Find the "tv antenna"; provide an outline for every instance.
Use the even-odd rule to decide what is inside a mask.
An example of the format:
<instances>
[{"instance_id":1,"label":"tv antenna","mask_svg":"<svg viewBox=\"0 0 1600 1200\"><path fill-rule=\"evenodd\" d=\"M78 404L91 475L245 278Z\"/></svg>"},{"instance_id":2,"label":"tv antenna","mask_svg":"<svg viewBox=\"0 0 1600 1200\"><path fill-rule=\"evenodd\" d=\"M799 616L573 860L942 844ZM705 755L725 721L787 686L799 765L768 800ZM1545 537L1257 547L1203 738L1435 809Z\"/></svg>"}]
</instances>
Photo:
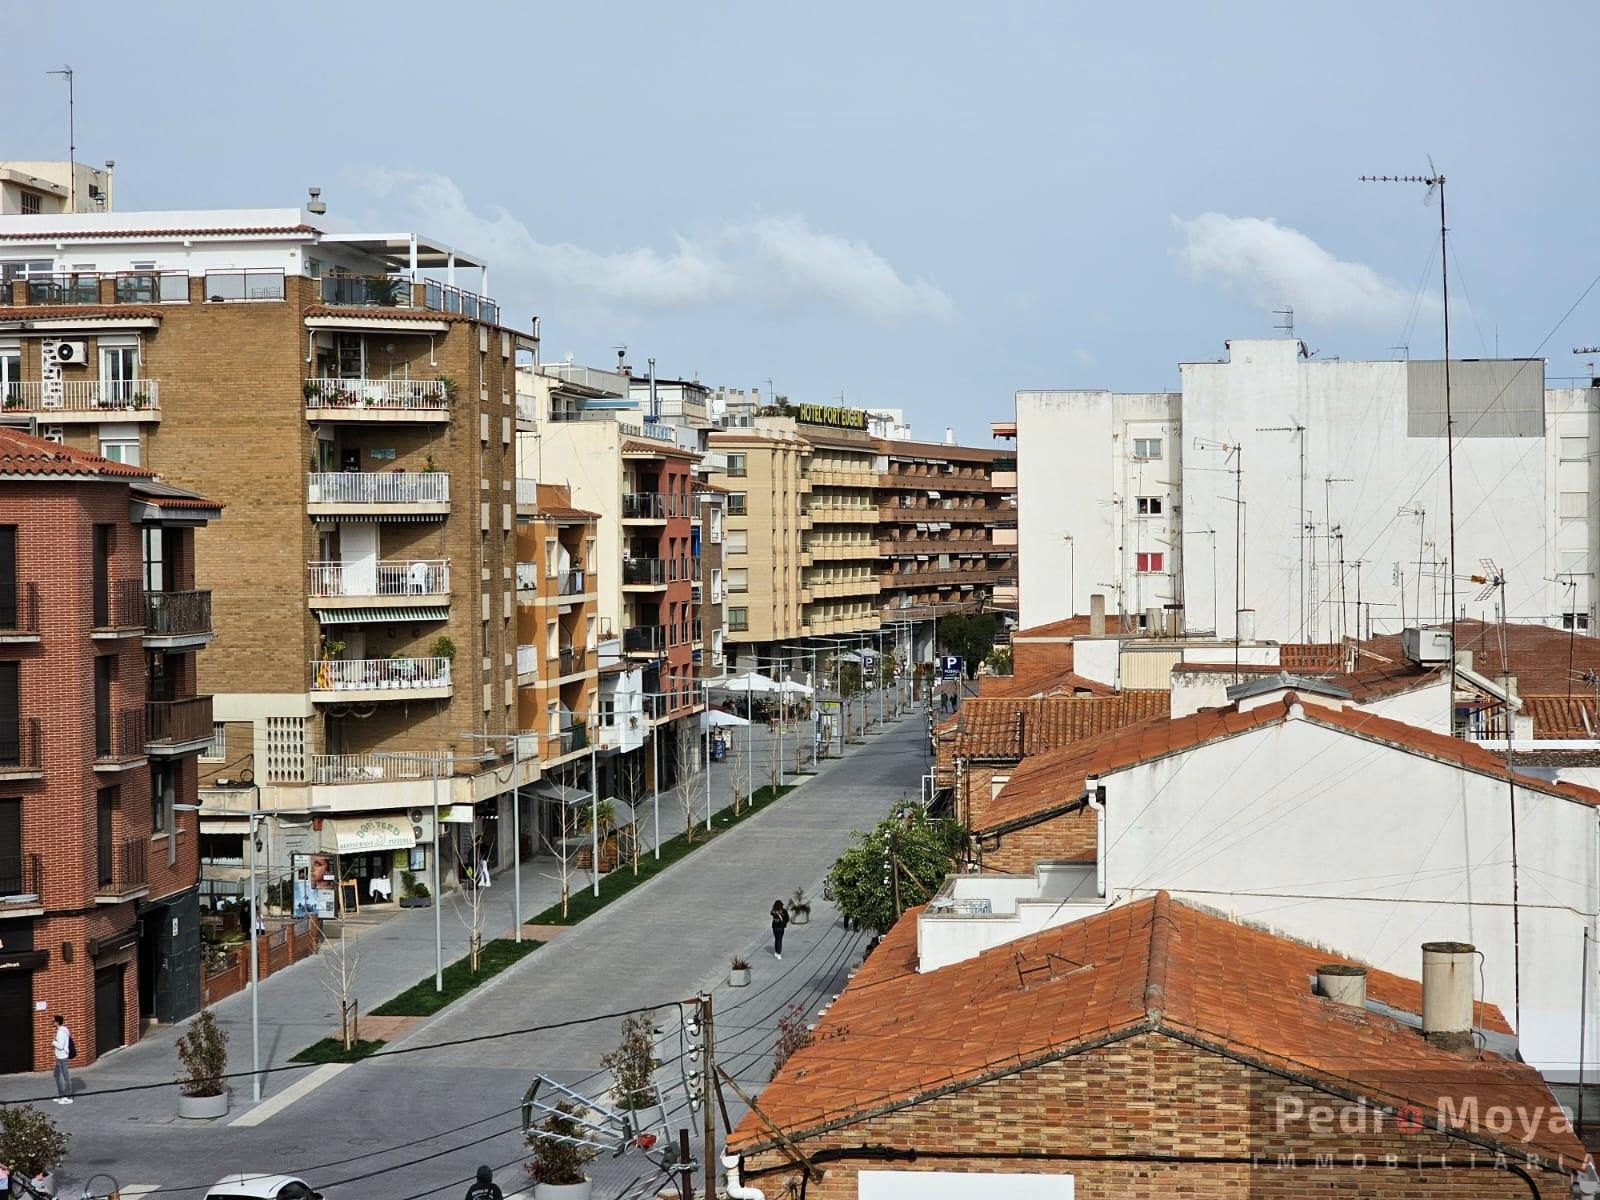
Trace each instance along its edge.
<instances>
[{"instance_id":1,"label":"tv antenna","mask_svg":"<svg viewBox=\"0 0 1600 1200\"><path fill-rule=\"evenodd\" d=\"M63 75L68 86L69 102L69 156L68 160L69 196L69 212L76 212L75 195L75 99L74 72L70 65L65 65L60 69L46 71L47 75Z\"/></svg>"},{"instance_id":2,"label":"tv antenna","mask_svg":"<svg viewBox=\"0 0 1600 1200\"><path fill-rule=\"evenodd\" d=\"M1456 684L1456 629L1457 613L1455 589L1456 552L1455 487L1453 455L1454 433L1450 367L1450 316L1448 292L1448 255L1445 187L1446 179L1428 155L1428 175L1360 176L1362 182L1420 184L1427 185L1423 203L1428 205L1437 191L1439 199L1439 230L1443 312L1442 316L1443 328L1445 427L1449 532L1449 559L1451 564L1449 586L1451 646L1450 665L1450 690L1453 698Z\"/></svg>"},{"instance_id":3,"label":"tv antenna","mask_svg":"<svg viewBox=\"0 0 1600 1200\"><path fill-rule=\"evenodd\" d=\"M1307 596L1305 562L1307 541L1305 496L1306 474L1306 452L1305 437L1306 427L1291 413L1289 419L1291 424L1273 427L1257 427L1256 432L1268 432L1289 433L1297 439L1299 448L1299 552L1297 568L1300 603L1299 641L1306 641ZM1292 337L1293 323L1293 310L1289 308L1289 330Z\"/></svg>"},{"instance_id":4,"label":"tv antenna","mask_svg":"<svg viewBox=\"0 0 1600 1200\"><path fill-rule=\"evenodd\" d=\"M1241 444L1196 436L1193 445L1196 450L1223 451L1225 464L1231 459L1234 464L1231 472L1235 475L1234 518L1235 561L1234 566L1234 622L1235 672L1239 669L1241 634L1240 623L1243 610L1242 576L1243 544L1242 515L1245 507L1242 498L1242 469L1243 449Z\"/></svg>"},{"instance_id":5,"label":"tv antenna","mask_svg":"<svg viewBox=\"0 0 1600 1200\"><path fill-rule=\"evenodd\" d=\"M1291 305L1286 305L1283 309L1273 309L1273 315L1284 319L1280 322L1273 327L1284 332L1292 339L1295 335L1294 310Z\"/></svg>"}]
</instances>

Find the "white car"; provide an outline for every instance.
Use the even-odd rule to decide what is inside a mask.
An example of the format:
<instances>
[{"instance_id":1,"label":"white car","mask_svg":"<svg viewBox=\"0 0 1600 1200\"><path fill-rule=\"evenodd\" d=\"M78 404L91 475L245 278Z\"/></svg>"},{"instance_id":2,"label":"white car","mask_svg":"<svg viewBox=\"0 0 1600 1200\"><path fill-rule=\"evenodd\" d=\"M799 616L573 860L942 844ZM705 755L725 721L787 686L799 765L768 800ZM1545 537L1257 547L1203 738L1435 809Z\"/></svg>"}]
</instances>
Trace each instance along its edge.
<instances>
[{"instance_id":1,"label":"white car","mask_svg":"<svg viewBox=\"0 0 1600 1200\"><path fill-rule=\"evenodd\" d=\"M298 1177L275 1174L235 1174L224 1177L208 1189L205 1200L323 1200L323 1196Z\"/></svg>"}]
</instances>

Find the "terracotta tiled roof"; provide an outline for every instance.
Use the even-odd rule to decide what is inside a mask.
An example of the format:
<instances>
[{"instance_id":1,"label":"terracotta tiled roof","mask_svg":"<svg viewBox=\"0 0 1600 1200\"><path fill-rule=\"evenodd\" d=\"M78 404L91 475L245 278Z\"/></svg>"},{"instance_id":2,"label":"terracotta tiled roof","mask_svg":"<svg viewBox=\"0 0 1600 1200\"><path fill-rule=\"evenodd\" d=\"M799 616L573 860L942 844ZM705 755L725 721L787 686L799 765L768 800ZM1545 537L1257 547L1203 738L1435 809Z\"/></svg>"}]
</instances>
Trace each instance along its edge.
<instances>
[{"instance_id":1,"label":"terracotta tiled roof","mask_svg":"<svg viewBox=\"0 0 1600 1200\"><path fill-rule=\"evenodd\" d=\"M673 456L698 459L703 457L699 452L682 447L673 442L633 439L623 440L621 447L623 452L653 456Z\"/></svg>"},{"instance_id":2,"label":"terracotta tiled roof","mask_svg":"<svg viewBox=\"0 0 1600 1200\"><path fill-rule=\"evenodd\" d=\"M69 447L11 429L0 427L0 476L31 476L42 475L83 477L116 476L132 479L148 479L156 477L153 471L112 461L89 452Z\"/></svg>"},{"instance_id":3,"label":"terracotta tiled roof","mask_svg":"<svg viewBox=\"0 0 1600 1200\"><path fill-rule=\"evenodd\" d=\"M1438 679L1447 668L1440 666L1423 666L1405 659L1395 646L1396 657L1364 649L1357 655L1355 671L1346 671L1342 660L1333 663L1312 654L1289 653L1286 665L1244 664L1181 663L1172 667L1172 674L1179 676L1196 674L1235 675L1241 680L1289 672L1305 678L1322 680L1347 691L1358 704L1409 691ZM1280 650L1299 651L1307 647L1284 647Z\"/></svg>"},{"instance_id":4,"label":"terracotta tiled roof","mask_svg":"<svg viewBox=\"0 0 1600 1200\"><path fill-rule=\"evenodd\" d=\"M915 969L916 913L906 913L820 1021L809 1044L796 1051L759 1099L765 1115L794 1140L954 1088L1061 1059L1095 1045L1147 1033L1167 1033L1236 1061L1392 1108L1415 1104L1433 1124L1441 1115L1436 1105L1476 1097L1480 1113L1500 1105L1513 1111L1548 1114L1527 1141L1470 1122L1453 1128L1475 1143L1581 1162L1584 1152L1534 1069L1485 1050L1470 1058L1435 1047L1404 1021L1370 1008L1360 1015L1314 993L1310 981L1318 966L1347 959L1173 901L1163 893L988 950L964 961L919 975ZM1369 968L1368 999L1401 1012L1418 1013L1421 987L1415 982ZM768 1128L752 1115L743 1120L729 1141L743 1150L768 1143ZM1506 1030L1504 1018L1491 1006L1477 1005L1478 1026ZM1178 1080L1157 1078L1156 1089Z\"/></svg>"},{"instance_id":5,"label":"terracotta tiled roof","mask_svg":"<svg viewBox=\"0 0 1600 1200\"><path fill-rule=\"evenodd\" d=\"M366 307L358 306L328 306L316 305L305 308L304 316L310 318L328 318L347 317L367 320L376 319L410 321L472 322L474 318L461 313L437 311L424 309L381 306Z\"/></svg>"},{"instance_id":6,"label":"terracotta tiled roof","mask_svg":"<svg viewBox=\"0 0 1600 1200\"><path fill-rule=\"evenodd\" d=\"M0 306L0 321L50 320L75 318L118 319L160 319L164 314L157 308L123 305L74 305L70 306Z\"/></svg>"},{"instance_id":7,"label":"terracotta tiled roof","mask_svg":"<svg viewBox=\"0 0 1600 1200\"><path fill-rule=\"evenodd\" d=\"M1037 696L1086 694L1103 696L1115 694L1114 688L1083 676L1069 669L1035 675L982 676L979 680L979 695L984 698L1020 698Z\"/></svg>"},{"instance_id":8,"label":"terracotta tiled roof","mask_svg":"<svg viewBox=\"0 0 1600 1200\"><path fill-rule=\"evenodd\" d=\"M1522 695L1523 714L1532 717L1535 739L1600 739L1600 720L1597 720L1595 696L1571 695Z\"/></svg>"},{"instance_id":9,"label":"terracotta tiled roof","mask_svg":"<svg viewBox=\"0 0 1600 1200\"><path fill-rule=\"evenodd\" d=\"M155 478L135 480L132 484L133 496L141 502L163 509L208 511L221 512L223 504Z\"/></svg>"},{"instance_id":10,"label":"terracotta tiled roof","mask_svg":"<svg viewBox=\"0 0 1600 1200\"><path fill-rule=\"evenodd\" d=\"M301 233L319 233L315 227L301 224L292 226L221 227L202 228L122 229L90 229L71 231L54 231L44 230L22 233L0 233L0 241L55 241L116 240L146 237L169 237L226 236Z\"/></svg>"},{"instance_id":11,"label":"terracotta tiled roof","mask_svg":"<svg viewBox=\"0 0 1600 1200\"><path fill-rule=\"evenodd\" d=\"M1342 645L1338 643L1285 643L1279 646L1279 661L1281 668L1301 673L1342 670L1344 653Z\"/></svg>"},{"instance_id":12,"label":"terracotta tiled roof","mask_svg":"<svg viewBox=\"0 0 1600 1200\"><path fill-rule=\"evenodd\" d=\"M1052 622L1013 631L1012 640L1035 638L1053 638L1086 635L1090 633L1091 620L1090 616L1074 616Z\"/></svg>"},{"instance_id":13,"label":"terracotta tiled roof","mask_svg":"<svg viewBox=\"0 0 1600 1200\"><path fill-rule=\"evenodd\" d=\"M1007 698L971 697L962 704L955 743L955 754L977 758L1018 759L1157 715L1166 716L1170 710L1170 694L1165 691L1128 691L1101 696L1052 695L1035 698Z\"/></svg>"}]
</instances>

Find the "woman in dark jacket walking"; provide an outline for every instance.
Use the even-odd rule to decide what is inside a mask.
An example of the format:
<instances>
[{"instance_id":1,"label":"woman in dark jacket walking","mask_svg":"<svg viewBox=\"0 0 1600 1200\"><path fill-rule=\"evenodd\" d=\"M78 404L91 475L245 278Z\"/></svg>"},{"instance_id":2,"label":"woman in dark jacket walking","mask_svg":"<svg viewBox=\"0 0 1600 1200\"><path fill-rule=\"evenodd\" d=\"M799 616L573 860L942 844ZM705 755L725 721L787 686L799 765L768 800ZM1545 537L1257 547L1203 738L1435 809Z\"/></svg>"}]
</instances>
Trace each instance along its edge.
<instances>
[{"instance_id":1,"label":"woman in dark jacket walking","mask_svg":"<svg viewBox=\"0 0 1600 1200\"><path fill-rule=\"evenodd\" d=\"M781 900L775 900L770 911L774 948L774 958L781 961L784 933L790 919L784 904Z\"/></svg>"}]
</instances>

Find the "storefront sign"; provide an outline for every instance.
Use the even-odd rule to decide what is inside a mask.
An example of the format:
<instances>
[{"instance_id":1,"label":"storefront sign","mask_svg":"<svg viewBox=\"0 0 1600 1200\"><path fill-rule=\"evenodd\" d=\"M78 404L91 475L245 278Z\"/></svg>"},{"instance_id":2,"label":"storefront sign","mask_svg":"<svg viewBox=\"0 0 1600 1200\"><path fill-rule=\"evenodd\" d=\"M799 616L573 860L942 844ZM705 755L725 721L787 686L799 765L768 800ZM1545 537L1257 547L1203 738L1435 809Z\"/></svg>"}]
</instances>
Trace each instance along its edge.
<instances>
[{"instance_id":1,"label":"storefront sign","mask_svg":"<svg viewBox=\"0 0 1600 1200\"><path fill-rule=\"evenodd\" d=\"M375 817L361 820L336 820L328 823L332 828L335 849L338 854L345 855L400 849L409 849L417 843L409 822L385 817Z\"/></svg>"},{"instance_id":2,"label":"storefront sign","mask_svg":"<svg viewBox=\"0 0 1600 1200\"><path fill-rule=\"evenodd\" d=\"M308 915L330 918L335 916L336 879L334 874L332 856L325 854L292 854L292 860L294 915L298 917Z\"/></svg>"},{"instance_id":3,"label":"storefront sign","mask_svg":"<svg viewBox=\"0 0 1600 1200\"><path fill-rule=\"evenodd\" d=\"M810 404L802 404L796 407L797 421L804 423L846 429L865 430L867 426L865 410Z\"/></svg>"}]
</instances>

